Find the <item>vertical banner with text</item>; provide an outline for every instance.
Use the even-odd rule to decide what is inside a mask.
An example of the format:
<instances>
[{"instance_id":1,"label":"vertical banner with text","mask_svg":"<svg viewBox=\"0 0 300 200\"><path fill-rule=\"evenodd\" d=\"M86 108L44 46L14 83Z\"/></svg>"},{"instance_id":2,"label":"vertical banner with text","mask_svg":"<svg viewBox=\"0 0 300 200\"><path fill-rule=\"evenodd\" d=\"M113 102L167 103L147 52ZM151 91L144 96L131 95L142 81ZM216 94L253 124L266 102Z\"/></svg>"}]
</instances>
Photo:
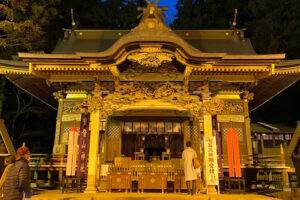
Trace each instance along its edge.
<instances>
[{"instance_id":1,"label":"vertical banner with text","mask_svg":"<svg viewBox=\"0 0 300 200\"><path fill-rule=\"evenodd\" d=\"M89 129L90 114L82 114L81 119L80 131L79 136L79 150L78 154L77 171L77 176L80 177L86 177L87 175L88 170L87 169L88 163L89 145L90 134Z\"/></svg>"},{"instance_id":2,"label":"vertical banner with text","mask_svg":"<svg viewBox=\"0 0 300 200\"><path fill-rule=\"evenodd\" d=\"M218 186L219 184L219 180L218 175L219 171L218 162L216 143L216 137L214 136L205 136L204 139L205 160L206 174L206 185L209 186Z\"/></svg>"}]
</instances>

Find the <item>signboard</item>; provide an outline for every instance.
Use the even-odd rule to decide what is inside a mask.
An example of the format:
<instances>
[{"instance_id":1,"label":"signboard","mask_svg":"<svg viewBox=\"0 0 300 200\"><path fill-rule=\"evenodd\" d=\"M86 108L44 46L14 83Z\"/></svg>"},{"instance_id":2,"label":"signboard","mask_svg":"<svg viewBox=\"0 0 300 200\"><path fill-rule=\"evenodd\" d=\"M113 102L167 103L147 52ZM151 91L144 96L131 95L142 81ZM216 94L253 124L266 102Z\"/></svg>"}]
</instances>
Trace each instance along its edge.
<instances>
[{"instance_id":1,"label":"signboard","mask_svg":"<svg viewBox=\"0 0 300 200\"><path fill-rule=\"evenodd\" d=\"M181 134L182 132L181 122L169 122L159 121L161 122L155 121L125 121L123 125L123 131L128 134Z\"/></svg>"},{"instance_id":2,"label":"signboard","mask_svg":"<svg viewBox=\"0 0 300 200\"><path fill-rule=\"evenodd\" d=\"M65 114L63 115L62 116L62 122L75 121L80 121L81 119L81 114Z\"/></svg>"},{"instance_id":3,"label":"signboard","mask_svg":"<svg viewBox=\"0 0 300 200\"><path fill-rule=\"evenodd\" d=\"M220 122L239 122L241 123L245 121L245 116L243 115L217 115L217 121Z\"/></svg>"},{"instance_id":4,"label":"signboard","mask_svg":"<svg viewBox=\"0 0 300 200\"><path fill-rule=\"evenodd\" d=\"M216 141L216 137L214 136L205 136L204 139L205 160L206 172L206 185L208 186L212 185L213 186L218 186L219 184L218 172L219 172L217 160L218 160L217 154Z\"/></svg>"}]
</instances>

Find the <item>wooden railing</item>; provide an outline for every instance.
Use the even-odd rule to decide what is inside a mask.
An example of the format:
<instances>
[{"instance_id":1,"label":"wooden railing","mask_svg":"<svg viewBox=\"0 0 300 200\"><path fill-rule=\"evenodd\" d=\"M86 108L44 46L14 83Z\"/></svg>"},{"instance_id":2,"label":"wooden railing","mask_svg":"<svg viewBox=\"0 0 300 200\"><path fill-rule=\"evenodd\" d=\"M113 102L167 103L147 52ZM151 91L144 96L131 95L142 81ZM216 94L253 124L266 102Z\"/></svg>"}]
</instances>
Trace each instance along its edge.
<instances>
[{"instance_id":1,"label":"wooden railing","mask_svg":"<svg viewBox=\"0 0 300 200\"><path fill-rule=\"evenodd\" d=\"M46 187L50 187L57 186L62 182L62 178L64 174L67 158L66 160L66 155L62 155L58 157L52 158L51 155L45 154L31 154L30 162L29 164L32 174L32 183L35 183L37 187L41 186Z\"/></svg>"},{"instance_id":2,"label":"wooden railing","mask_svg":"<svg viewBox=\"0 0 300 200\"><path fill-rule=\"evenodd\" d=\"M286 167L286 162L283 154L277 155L262 155L258 154L260 155L242 155L240 156L241 164L244 167L275 167L279 168L282 167ZM222 163L225 168L228 167L228 159L226 155L223 155L222 158Z\"/></svg>"},{"instance_id":3,"label":"wooden railing","mask_svg":"<svg viewBox=\"0 0 300 200\"><path fill-rule=\"evenodd\" d=\"M163 173L167 175L167 180L170 181L174 181L175 171L179 171L182 170L183 172L183 169L175 169L175 166L171 165L131 165L127 167L123 167L111 165L109 168L109 172L127 172L131 173L132 177L133 182L134 181L138 180L138 176L143 173Z\"/></svg>"},{"instance_id":4,"label":"wooden railing","mask_svg":"<svg viewBox=\"0 0 300 200\"><path fill-rule=\"evenodd\" d=\"M45 154L31 154L30 157L30 164L29 162L30 167L49 167L58 166L62 167L66 166L67 156L68 155L62 155L54 157L51 156L53 155Z\"/></svg>"}]
</instances>

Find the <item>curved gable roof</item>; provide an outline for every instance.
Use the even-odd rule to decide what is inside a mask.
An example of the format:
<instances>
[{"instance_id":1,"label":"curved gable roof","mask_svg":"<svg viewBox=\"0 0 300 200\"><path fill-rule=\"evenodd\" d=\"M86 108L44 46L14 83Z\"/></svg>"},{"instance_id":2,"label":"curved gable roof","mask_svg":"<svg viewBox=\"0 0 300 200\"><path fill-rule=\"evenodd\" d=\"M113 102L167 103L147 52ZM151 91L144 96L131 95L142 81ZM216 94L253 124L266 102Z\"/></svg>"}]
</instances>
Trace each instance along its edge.
<instances>
[{"instance_id":1,"label":"curved gable roof","mask_svg":"<svg viewBox=\"0 0 300 200\"><path fill-rule=\"evenodd\" d=\"M173 41L169 37L170 32L167 30L168 36L162 32L156 32L155 35L160 37L160 41L163 39L168 39L165 41L178 42L194 49L204 53L224 53L232 55L254 55L256 54L251 43L250 39L236 36L233 30L174 30L172 34ZM140 38L144 41L153 41L149 36L153 36L151 31L147 31L139 34L133 33L129 30L74 30L76 31L66 30L68 36L62 40L59 41L56 47L52 52L54 54L74 54L78 52L93 53L97 53L107 51L117 42L120 43L119 39L123 38L122 41L131 37L136 39ZM154 41L158 41L158 39L154 39Z\"/></svg>"}]
</instances>

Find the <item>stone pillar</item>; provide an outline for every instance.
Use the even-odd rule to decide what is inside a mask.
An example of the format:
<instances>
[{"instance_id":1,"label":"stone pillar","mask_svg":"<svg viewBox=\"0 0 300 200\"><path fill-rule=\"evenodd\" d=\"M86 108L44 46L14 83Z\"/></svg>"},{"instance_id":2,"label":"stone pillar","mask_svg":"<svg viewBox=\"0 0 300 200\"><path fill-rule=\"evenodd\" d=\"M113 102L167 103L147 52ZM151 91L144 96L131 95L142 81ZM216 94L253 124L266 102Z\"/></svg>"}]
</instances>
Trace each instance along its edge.
<instances>
[{"instance_id":1,"label":"stone pillar","mask_svg":"<svg viewBox=\"0 0 300 200\"><path fill-rule=\"evenodd\" d=\"M91 118L90 128L91 132L90 136L89 153L88 169L87 186L85 193L96 193L97 191L96 183L97 179L98 150L99 139L100 121L100 111L98 110L94 110L96 111L91 112Z\"/></svg>"}]
</instances>

